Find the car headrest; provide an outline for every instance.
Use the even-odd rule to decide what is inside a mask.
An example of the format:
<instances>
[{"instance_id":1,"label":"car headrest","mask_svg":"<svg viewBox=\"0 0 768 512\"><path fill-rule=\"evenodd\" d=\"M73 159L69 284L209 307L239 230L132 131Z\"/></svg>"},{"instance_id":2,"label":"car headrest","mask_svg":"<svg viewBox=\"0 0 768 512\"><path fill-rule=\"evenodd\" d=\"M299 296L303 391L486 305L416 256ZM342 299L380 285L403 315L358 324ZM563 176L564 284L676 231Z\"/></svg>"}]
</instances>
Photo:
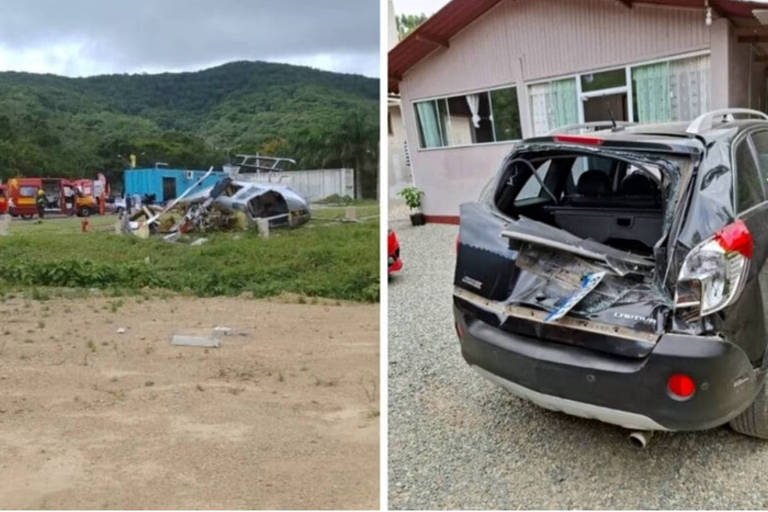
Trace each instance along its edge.
<instances>
[{"instance_id":1,"label":"car headrest","mask_svg":"<svg viewBox=\"0 0 768 512\"><path fill-rule=\"evenodd\" d=\"M621 194L633 196L653 196L658 194L658 186L651 178L640 172L634 172L624 178L621 183L620 188Z\"/></svg>"},{"instance_id":2,"label":"car headrest","mask_svg":"<svg viewBox=\"0 0 768 512\"><path fill-rule=\"evenodd\" d=\"M605 195L609 189L609 180L607 175L605 172L598 170L588 170L579 177L577 187L577 191L580 195L589 196L598 196Z\"/></svg>"}]
</instances>

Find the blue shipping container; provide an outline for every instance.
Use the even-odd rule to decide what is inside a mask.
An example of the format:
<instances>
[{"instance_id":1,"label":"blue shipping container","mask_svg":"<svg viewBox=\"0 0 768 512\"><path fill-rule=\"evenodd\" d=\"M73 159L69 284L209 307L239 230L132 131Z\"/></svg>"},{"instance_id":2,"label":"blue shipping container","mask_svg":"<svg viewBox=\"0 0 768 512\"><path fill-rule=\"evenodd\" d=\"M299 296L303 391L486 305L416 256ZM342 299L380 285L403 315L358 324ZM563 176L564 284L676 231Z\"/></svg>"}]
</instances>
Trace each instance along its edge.
<instances>
[{"instance_id":1,"label":"blue shipping container","mask_svg":"<svg viewBox=\"0 0 768 512\"><path fill-rule=\"evenodd\" d=\"M124 169L124 190L127 195L137 194L141 196L154 193L156 202L161 203L171 200L179 196L204 175L208 171L164 168L143 168L139 169ZM200 184L200 189L211 187L224 176L224 172L214 172Z\"/></svg>"}]
</instances>

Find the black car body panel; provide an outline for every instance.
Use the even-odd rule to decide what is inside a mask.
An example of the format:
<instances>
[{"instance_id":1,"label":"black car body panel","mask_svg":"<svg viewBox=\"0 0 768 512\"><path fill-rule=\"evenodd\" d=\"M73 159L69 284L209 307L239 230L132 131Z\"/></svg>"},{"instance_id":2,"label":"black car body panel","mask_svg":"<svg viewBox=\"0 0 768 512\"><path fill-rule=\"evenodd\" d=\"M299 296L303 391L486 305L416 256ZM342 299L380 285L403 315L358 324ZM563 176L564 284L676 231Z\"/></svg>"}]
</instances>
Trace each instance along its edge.
<instances>
[{"instance_id":1,"label":"black car body panel","mask_svg":"<svg viewBox=\"0 0 768 512\"><path fill-rule=\"evenodd\" d=\"M764 376L754 371L743 351L733 344L718 338L670 334L663 335L649 356L641 359L613 357L582 348L504 332L478 320L464 310L460 299L456 299L455 312L464 332L461 342L462 355L469 364L483 369L506 380L551 396L566 397L570 400L633 413L649 418L666 430L699 430L715 427L725 423L744 410L755 397ZM669 375L682 367L699 383L699 388L690 400L680 402L666 393L666 382ZM634 429L638 426L629 424L623 426Z\"/></svg>"},{"instance_id":2,"label":"black car body panel","mask_svg":"<svg viewBox=\"0 0 768 512\"><path fill-rule=\"evenodd\" d=\"M643 415L667 430L707 429L728 421L749 406L765 378L766 359L768 282L763 271L768 251L768 203L764 184L758 203L745 210L740 208L734 149L758 130L768 130L767 122L735 121L700 134L685 134L674 128L651 133L644 127L601 133L597 146L547 137L525 140L510 151L480 201L462 205L455 277L454 312L464 357L469 363L513 385L554 398ZM675 306L675 286L683 264L691 250L737 219L741 219L755 242L743 287L728 307L700 317ZM582 160L613 165L597 186L602 203L592 206L586 175L596 171L582 170L578 181L566 177ZM618 195L622 184L634 173L657 178L655 196L639 197ZM678 400L665 393L668 376L683 371L699 384L695 394L689 400ZM578 293L580 276L597 276L598 285ZM520 198L526 187L539 188L538 195ZM602 180L612 188L606 193Z\"/></svg>"}]
</instances>

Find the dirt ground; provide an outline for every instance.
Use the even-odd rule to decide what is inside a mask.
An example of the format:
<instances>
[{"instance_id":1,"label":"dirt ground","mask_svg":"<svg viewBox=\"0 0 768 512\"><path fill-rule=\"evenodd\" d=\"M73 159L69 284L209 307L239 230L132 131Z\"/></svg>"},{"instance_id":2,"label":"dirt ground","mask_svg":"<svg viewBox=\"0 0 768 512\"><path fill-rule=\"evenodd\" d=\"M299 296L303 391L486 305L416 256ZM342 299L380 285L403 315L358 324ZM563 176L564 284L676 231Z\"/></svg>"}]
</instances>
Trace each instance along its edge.
<instances>
[{"instance_id":1,"label":"dirt ground","mask_svg":"<svg viewBox=\"0 0 768 512\"><path fill-rule=\"evenodd\" d=\"M222 509L378 508L379 466L378 305L281 303L238 298L199 299L182 297L146 299L129 297L34 301L16 298L0 302L0 504L1 508ZM235 332L221 338L221 348L180 347L169 345L172 334L207 334L215 326L232 327Z\"/></svg>"}]
</instances>

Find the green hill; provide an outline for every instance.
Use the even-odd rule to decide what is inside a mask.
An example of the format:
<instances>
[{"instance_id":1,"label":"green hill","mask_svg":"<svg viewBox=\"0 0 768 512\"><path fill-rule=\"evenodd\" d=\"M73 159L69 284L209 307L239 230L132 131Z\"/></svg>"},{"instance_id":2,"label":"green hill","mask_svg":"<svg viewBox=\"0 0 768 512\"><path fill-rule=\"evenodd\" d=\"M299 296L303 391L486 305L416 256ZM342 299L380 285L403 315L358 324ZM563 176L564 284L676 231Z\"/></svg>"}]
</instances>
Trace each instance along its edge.
<instances>
[{"instance_id":1,"label":"green hill","mask_svg":"<svg viewBox=\"0 0 768 512\"><path fill-rule=\"evenodd\" d=\"M224 163L230 153L261 153L298 158L298 168L333 167L354 167L360 171L364 191L367 196L375 195L378 158L378 80L361 76L327 72L305 67L263 62L235 62L197 72L95 76L78 78L15 72L0 72L0 179L20 175L70 176L92 176L99 171L104 171L112 182L118 181L131 153L137 154L139 167L159 161L183 168L203 168Z\"/></svg>"}]
</instances>

